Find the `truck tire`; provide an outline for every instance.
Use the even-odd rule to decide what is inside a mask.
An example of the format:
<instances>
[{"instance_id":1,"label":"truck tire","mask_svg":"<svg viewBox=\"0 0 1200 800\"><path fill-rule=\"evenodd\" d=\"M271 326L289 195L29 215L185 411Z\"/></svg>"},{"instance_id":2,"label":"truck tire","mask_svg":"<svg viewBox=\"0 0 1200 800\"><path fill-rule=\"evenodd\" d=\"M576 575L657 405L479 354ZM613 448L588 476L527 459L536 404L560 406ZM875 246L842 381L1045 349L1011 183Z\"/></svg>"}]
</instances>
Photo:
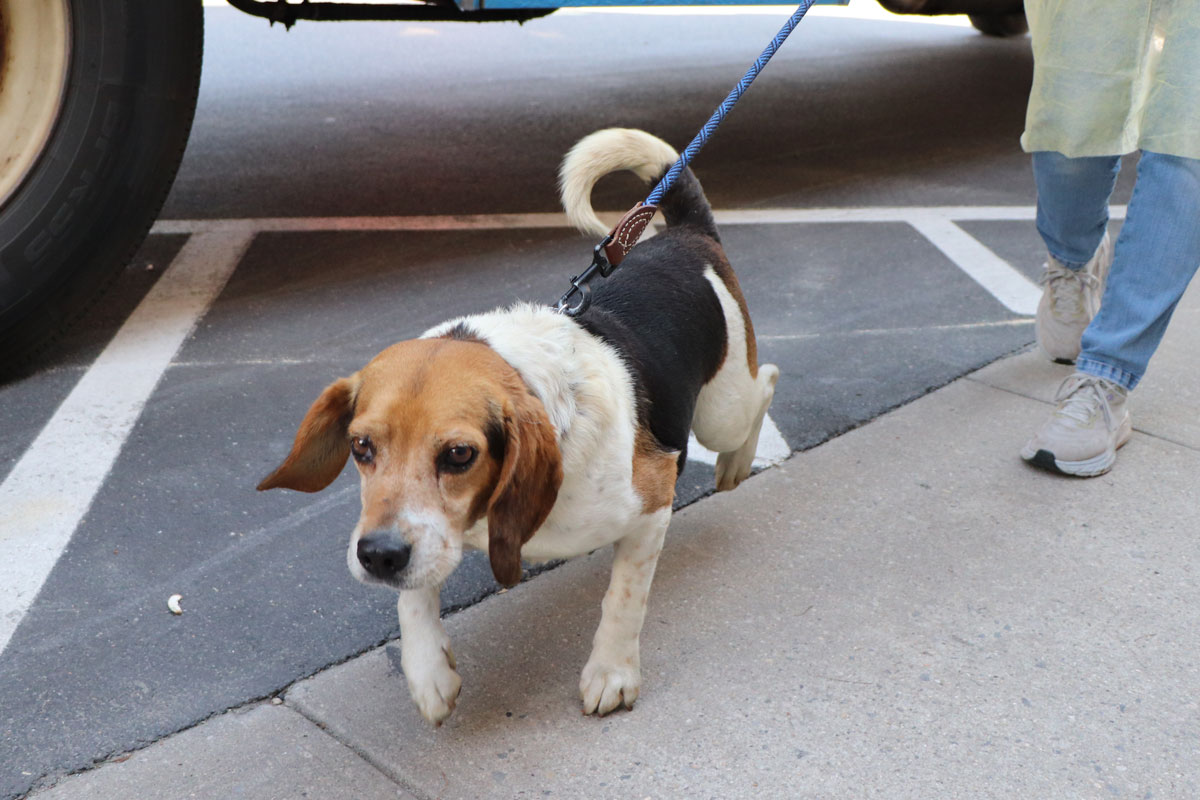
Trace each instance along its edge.
<instances>
[{"instance_id":1,"label":"truck tire","mask_svg":"<svg viewBox=\"0 0 1200 800\"><path fill-rule=\"evenodd\" d=\"M39 347L76 317L128 261L144 239L171 186L189 134L199 86L203 38L203 11L200 0L0 0L0 147L0 375L35 355Z\"/></svg>"}]
</instances>

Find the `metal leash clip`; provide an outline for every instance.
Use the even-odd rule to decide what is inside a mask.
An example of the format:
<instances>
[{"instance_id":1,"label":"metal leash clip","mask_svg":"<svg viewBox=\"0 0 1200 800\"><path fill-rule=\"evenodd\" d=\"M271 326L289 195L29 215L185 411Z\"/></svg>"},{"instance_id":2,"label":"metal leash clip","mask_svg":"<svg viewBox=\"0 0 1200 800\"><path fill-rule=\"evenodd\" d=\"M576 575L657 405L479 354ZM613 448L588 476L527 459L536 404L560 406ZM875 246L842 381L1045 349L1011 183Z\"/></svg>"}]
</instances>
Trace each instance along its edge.
<instances>
[{"instance_id":1,"label":"metal leash clip","mask_svg":"<svg viewBox=\"0 0 1200 800\"><path fill-rule=\"evenodd\" d=\"M617 268L608 261L604 249L611 239L611 235L594 247L592 263L579 275L570 278L571 287L560 299L556 305L555 310L568 316L574 317L583 313L590 306L592 289L590 282L597 274L606 278ZM582 294L574 305L569 304L570 299L577 293Z\"/></svg>"},{"instance_id":2,"label":"metal leash clip","mask_svg":"<svg viewBox=\"0 0 1200 800\"><path fill-rule=\"evenodd\" d=\"M591 302L591 282L597 274L606 279L614 272L639 239L657 210L657 206L639 202L625 214L605 239L594 247L592 264L579 275L571 278L571 287L560 299L555 307L556 311L574 317L586 311ZM569 305L570 298L578 293L582 293L575 305Z\"/></svg>"}]
</instances>

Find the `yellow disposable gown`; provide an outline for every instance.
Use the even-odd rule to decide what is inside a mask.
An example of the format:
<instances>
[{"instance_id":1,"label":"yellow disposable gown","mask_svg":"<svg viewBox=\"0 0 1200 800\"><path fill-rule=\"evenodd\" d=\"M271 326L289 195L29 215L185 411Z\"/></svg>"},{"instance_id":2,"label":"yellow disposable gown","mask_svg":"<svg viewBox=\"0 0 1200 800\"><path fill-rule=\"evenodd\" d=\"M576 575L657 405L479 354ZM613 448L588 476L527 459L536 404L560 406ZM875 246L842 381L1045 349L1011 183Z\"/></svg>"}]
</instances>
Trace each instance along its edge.
<instances>
[{"instance_id":1,"label":"yellow disposable gown","mask_svg":"<svg viewBox=\"0 0 1200 800\"><path fill-rule=\"evenodd\" d=\"M1052 150L1072 157L1124 154L1138 149L1200 159L1200 0L1024 0L1029 20L1035 67L1022 146L1025 151Z\"/></svg>"}]
</instances>

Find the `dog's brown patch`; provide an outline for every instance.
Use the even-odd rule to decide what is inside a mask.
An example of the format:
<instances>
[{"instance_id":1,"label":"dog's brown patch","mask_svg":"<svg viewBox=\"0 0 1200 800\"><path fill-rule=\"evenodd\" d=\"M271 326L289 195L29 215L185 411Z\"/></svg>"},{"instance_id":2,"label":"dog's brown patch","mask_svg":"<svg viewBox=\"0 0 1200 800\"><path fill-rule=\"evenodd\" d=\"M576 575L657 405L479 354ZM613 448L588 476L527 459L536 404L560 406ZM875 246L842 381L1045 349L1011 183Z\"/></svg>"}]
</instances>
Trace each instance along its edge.
<instances>
[{"instance_id":1,"label":"dog's brown patch","mask_svg":"<svg viewBox=\"0 0 1200 800\"><path fill-rule=\"evenodd\" d=\"M291 450L284 462L257 486L260 491L275 488L285 488L307 492L317 492L329 485L340 473L350 454L347 426L352 418L359 379L356 374L338 380L329 385L312 405L300 425Z\"/></svg>"},{"instance_id":2,"label":"dog's brown patch","mask_svg":"<svg viewBox=\"0 0 1200 800\"><path fill-rule=\"evenodd\" d=\"M507 436L504 460L488 507L489 559L495 578L504 586L516 584L521 579L520 549L544 522L555 503L563 477L561 458L554 429L540 401L531 394L514 370L511 377L508 401L504 407L504 423Z\"/></svg>"},{"instance_id":3,"label":"dog's brown patch","mask_svg":"<svg viewBox=\"0 0 1200 800\"><path fill-rule=\"evenodd\" d=\"M644 513L651 513L671 505L674 499L674 489L678 471L678 454L663 449L650 432L639 427L636 433L633 460L633 472L632 483L635 491L642 499Z\"/></svg>"}]
</instances>

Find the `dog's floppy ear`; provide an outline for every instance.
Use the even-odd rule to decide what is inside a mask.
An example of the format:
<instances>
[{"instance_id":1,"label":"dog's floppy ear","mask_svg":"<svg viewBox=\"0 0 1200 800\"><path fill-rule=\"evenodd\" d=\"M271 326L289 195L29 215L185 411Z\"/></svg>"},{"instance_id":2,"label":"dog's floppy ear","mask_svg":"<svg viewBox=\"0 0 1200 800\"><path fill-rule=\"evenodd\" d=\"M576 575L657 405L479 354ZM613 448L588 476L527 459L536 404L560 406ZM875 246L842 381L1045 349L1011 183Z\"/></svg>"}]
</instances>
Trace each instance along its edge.
<instances>
[{"instance_id":1,"label":"dog's floppy ear","mask_svg":"<svg viewBox=\"0 0 1200 800\"><path fill-rule=\"evenodd\" d=\"M522 574L520 559L521 547L544 522L555 502L563 476L561 458L554 430L540 402L522 385L511 394L513 402L504 405L504 456L499 475L488 505L489 558L494 576L501 585L510 586L519 582Z\"/></svg>"},{"instance_id":2,"label":"dog's floppy ear","mask_svg":"<svg viewBox=\"0 0 1200 800\"><path fill-rule=\"evenodd\" d=\"M307 492L315 492L325 488L337 477L346 463L350 450L347 430L353 415L355 397L360 382L356 374L347 378L342 378L329 385L312 405L300 425L291 451L283 463L256 487L260 491L275 488L285 488Z\"/></svg>"}]
</instances>

